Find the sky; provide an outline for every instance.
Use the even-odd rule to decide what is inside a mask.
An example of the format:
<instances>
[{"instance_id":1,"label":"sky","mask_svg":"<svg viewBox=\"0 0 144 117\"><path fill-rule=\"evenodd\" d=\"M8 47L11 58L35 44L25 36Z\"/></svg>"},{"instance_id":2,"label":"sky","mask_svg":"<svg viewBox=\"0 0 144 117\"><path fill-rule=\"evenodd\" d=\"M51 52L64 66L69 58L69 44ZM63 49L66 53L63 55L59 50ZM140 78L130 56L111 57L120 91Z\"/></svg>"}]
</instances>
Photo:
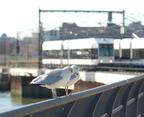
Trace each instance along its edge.
<instances>
[{"instance_id":1,"label":"sky","mask_svg":"<svg viewBox=\"0 0 144 117\"><path fill-rule=\"evenodd\" d=\"M125 10L126 14L144 14L143 5L143 0L136 0L138 1L130 0L81 0L0 0L0 34L5 33L9 36L17 37L16 36L17 32L23 32L27 30L37 30L38 28L38 10L39 8L43 10L96 10L121 11ZM98 22L104 22L99 18L105 16L95 16L95 14L86 14L85 16L85 13L80 14L76 13L68 13L70 14L62 13L43 13L42 16L44 24L44 29L57 28L59 24L59 26L62 21L76 22L77 20L79 23L79 25L87 25L85 24L91 25L95 25L97 21ZM115 21L121 22L121 16L116 16ZM144 15L139 17L135 16L137 20L141 20L144 16ZM108 19L106 18L102 18L106 20Z\"/></svg>"}]
</instances>

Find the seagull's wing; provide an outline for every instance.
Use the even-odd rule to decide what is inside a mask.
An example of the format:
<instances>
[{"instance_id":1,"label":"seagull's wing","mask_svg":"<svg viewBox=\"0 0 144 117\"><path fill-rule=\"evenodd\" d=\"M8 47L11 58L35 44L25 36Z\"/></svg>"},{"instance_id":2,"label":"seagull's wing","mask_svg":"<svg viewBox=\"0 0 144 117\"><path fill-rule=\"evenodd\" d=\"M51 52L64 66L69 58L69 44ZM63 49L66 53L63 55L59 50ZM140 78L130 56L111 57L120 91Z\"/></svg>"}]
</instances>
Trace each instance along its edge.
<instances>
[{"instance_id":1,"label":"seagull's wing","mask_svg":"<svg viewBox=\"0 0 144 117\"><path fill-rule=\"evenodd\" d=\"M69 81L64 85L63 86L65 87L73 85L79 80L80 76L79 72L78 75L74 74L72 74Z\"/></svg>"},{"instance_id":2,"label":"seagull's wing","mask_svg":"<svg viewBox=\"0 0 144 117\"><path fill-rule=\"evenodd\" d=\"M54 83L58 82L58 81L63 79L63 75L62 75L64 71L65 70L61 70L57 69L58 70L55 70L47 74L43 77L43 79L42 83L44 83L48 85L50 85Z\"/></svg>"},{"instance_id":3,"label":"seagull's wing","mask_svg":"<svg viewBox=\"0 0 144 117\"><path fill-rule=\"evenodd\" d=\"M72 74L70 78L70 80L71 80L77 77L77 75L76 74Z\"/></svg>"},{"instance_id":4,"label":"seagull's wing","mask_svg":"<svg viewBox=\"0 0 144 117\"><path fill-rule=\"evenodd\" d=\"M72 80L76 78L76 79L80 77L79 72L78 75L74 74L71 75L70 80Z\"/></svg>"},{"instance_id":5,"label":"seagull's wing","mask_svg":"<svg viewBox=\"0 0 144 117\"><path fill-rule=\"evenodd\" d=\"M46 74L38 76L38 77L33 80L34 81L36 82L32 84L39 84L46 85L44 84L49 85L50 85L57 82L63 78L62 75L64 71L65 70L56 69L58 70L54 70Z\"/></svg>"},{"instance_id":6,"label":"seagull's wing","mask_svg":"<svg viewBox=\"0 0 144 117\"><path fill-rule=\"evenodd\" d=\"M33 79L30 83L31 84L38 84L41 80L43 75L41 75Z\"/></svg>"}]
</instances>

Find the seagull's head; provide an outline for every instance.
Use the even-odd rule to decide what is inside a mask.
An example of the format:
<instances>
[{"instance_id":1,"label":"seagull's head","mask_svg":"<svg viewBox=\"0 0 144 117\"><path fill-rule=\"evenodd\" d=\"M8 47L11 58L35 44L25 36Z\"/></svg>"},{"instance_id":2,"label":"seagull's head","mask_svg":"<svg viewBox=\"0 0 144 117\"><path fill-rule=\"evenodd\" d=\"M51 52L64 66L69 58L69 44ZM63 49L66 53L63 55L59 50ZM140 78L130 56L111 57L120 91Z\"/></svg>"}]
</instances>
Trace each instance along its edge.
<instances>
[{"instance_id":1,"label":"seagull's head","mask_svg":"<svg viewBox=\"0 0 144 117\"><path fill-rule=\"evenodd\" d=\"M72 68L74 73L77 74L79 74L79 67L77 65L73 65L69 67Z\"/></svg>"},{"instance_id":2,"label":"seagull's head","mask_svg":"<svg viewBox=\"0 0 144 117\"><path fill-rule=\"evenodd\" d=\"M65 67L62 69L67 70L65 71L72 73L70 74L74 73L73 69L70 67Z\"/></svg>"}]
</instances>

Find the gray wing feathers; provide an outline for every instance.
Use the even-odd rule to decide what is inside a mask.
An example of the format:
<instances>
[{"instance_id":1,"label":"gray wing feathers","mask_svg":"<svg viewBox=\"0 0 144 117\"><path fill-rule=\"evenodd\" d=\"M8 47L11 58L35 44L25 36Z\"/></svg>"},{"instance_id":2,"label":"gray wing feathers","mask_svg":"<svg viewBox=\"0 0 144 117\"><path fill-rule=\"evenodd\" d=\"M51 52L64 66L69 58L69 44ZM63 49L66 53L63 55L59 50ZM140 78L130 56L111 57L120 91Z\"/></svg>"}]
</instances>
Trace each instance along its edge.
<instances>
[{"instance_id":1,"label":"gray wing feathers","mask_svg":"<svg viewBox=\"0 0 144 117\"><path fill-rule=\"evenodd\" d=\"M70 80L74 79L79 76L76 76L78 75L72 74L70 78Z\"/></svg>"},{"instance_id":2,"label":"gray wing feathers","mask_svg":"<svg viewBox=\"0 0 144 117\"><path fill-rule=\"evenodd\" d=\"M62 75L62 73L65 71L61 70L55 70L53 71L52 71L46 74L41 75L34 79L33 82L35 81L36 82L32 84L45 84L50 85L54 83L55 83L63 78Z\"/></svg>"}]
</instances>

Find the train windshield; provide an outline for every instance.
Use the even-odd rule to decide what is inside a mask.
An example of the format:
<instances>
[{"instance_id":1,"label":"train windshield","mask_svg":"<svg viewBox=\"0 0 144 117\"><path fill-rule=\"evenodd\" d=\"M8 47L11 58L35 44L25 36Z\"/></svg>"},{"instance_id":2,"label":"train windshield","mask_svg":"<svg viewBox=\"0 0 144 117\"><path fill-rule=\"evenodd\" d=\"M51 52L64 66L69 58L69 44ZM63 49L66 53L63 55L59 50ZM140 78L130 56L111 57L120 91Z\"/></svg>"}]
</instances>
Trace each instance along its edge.
<instances>
[{"instance_id":1,"label":"train windshield","mask_svg":"<svg viewBox=\"0 0 144 117\"><path fill-rule=\"evenodd\" d=\"M99 44L99 56L113 56L113 44Z\"/></svg>"}]
</instances>

